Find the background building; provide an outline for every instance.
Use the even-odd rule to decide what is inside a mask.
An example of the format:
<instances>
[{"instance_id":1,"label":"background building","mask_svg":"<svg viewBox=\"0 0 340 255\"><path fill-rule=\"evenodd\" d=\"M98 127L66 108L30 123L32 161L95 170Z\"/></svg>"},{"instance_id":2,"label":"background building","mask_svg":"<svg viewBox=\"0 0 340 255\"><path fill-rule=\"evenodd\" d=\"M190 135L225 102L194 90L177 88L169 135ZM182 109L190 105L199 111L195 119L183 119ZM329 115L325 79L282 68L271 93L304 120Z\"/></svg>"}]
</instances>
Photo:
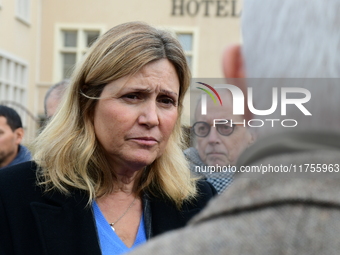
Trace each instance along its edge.
<instances>
[{"instance_id":1,"label":"background building","mask_svg":"<svg viewBox=\"0 0 340 255\"><path fill-rule=\"evenodd\" d=\"M127 21L144 21L152 25L170 30L177 36L185 49L192 72L194 78L222 78L221 61L221 54L224 48L228 43L239 42L240 38L239 24L242 4L241 0L126 0L122 1L114 0L60 0L56 1L30 0L0 0L0 102L13 106L20 110L27 133L26 142L36 135L38 125L37 118L44 115L43 106L44 95L49 87L63 79L69 77L76 62L80 60L93 41L111 27ZM186 101L184 121L189 124L189 105Z\"/></svg>"}]
</instances>

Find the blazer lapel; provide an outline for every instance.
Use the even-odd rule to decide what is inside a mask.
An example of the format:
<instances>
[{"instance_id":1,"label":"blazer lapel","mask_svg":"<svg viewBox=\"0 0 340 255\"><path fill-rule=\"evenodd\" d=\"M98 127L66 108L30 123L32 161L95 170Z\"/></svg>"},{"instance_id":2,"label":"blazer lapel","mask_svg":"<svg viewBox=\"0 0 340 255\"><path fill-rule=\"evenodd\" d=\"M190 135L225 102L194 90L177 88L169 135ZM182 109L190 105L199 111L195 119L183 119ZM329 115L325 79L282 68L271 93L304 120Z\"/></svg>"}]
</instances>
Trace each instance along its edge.
<instances>
[{"instance_id":1,"label":"blazer lapel","mask_svg":"<svg viewBox=\"0 0 340 255\"><path fill-rule=\"evenodd\" d=\"M185 226L188 221L197 213L199 212L200 208L194 208L196 207L191 208L185 204L182 208L182 210L178 210L172 202L167 199L161 199L153 197L150 202L150 208L152 220L152 237L156 236L165 232L179 228Z\"/></svg>"},{"instance_id":2,"label":"blazer lapel","mask_svg":"<svg viewBox=\"0 0 340 255\"><path fill-rule=\"evenodd\" d=\"M46 196L46 203L32 202L31 207L39 232L39 235L43 248L45 254L54 255L66 254L99 255L102 253L101 252L98 240L96 226L94 220L91 206L86 206L87 199L79 194L73 194L67 197L55 191L52 195Z\"/></svg>"}]
</instances>

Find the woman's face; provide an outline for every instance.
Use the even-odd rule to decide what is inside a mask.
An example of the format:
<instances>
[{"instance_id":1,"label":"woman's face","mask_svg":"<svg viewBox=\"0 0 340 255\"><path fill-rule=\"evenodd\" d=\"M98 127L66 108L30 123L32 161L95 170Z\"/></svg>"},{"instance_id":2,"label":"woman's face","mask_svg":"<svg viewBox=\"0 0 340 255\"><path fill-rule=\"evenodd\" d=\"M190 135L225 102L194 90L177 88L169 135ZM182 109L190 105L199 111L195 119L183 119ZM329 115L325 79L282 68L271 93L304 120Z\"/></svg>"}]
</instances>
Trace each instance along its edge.
<instances>
[{"instance_id":1,"label":"woman's face","mask_svg":"<svg viewBox=\"0 0 340 255\"><path fill-rule=\"evenodd\" d=\"M94 126L96 137L106 152L110 160L111 165L118 171L128 169L138 170L150 164L163 153L178 117L179 80L174 67L168 59L161 59L148 64L132 77L125 76L106 85L96 106L94 114Z\"/></svg>"}]
</instances>

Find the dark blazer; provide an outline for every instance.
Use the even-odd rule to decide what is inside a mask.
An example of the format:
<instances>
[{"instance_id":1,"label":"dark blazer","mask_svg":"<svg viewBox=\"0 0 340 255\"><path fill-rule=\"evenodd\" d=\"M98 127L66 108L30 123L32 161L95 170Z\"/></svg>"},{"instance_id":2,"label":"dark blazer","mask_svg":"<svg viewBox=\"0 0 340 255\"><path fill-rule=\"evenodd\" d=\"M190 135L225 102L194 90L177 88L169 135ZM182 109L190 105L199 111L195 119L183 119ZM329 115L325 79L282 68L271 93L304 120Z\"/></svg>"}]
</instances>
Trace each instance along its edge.
<instances>
[{"instance_id":1,"label":"dark blazer","mask_svg":"<svg viewBox=\"0 0 340 255\"><path fill-rule=\"evenodd\" d=\"M88 198L84 192L75 189L69 197L57 191L49 192L44 192L41 187L36 185L36 164L32 162L26 162L0 171L0 255L21 254L32 254L36 255L45 254L53 255L68 254L96 255L101 254L94 217L91 206L86 206ZM212 186L204 181L198 181L199 195L197 199L189 203L184 204L180 212L169 200L157 198L149 195L143 201L144 210L148 210L148 218L151 222L146 230L149 238L173 229L182 227L197 213L205 206L208 200L217 193Z\"/></svg>"}]
</instances>

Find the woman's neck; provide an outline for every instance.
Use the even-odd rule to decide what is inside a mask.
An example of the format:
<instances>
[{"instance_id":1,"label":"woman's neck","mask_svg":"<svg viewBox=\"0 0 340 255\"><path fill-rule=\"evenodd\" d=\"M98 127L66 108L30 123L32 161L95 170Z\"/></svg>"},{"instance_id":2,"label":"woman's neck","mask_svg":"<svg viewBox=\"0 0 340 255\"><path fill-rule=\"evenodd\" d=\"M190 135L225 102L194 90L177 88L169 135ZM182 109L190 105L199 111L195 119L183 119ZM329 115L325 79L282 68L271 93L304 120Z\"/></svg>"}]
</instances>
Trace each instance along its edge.
<instances>
[{"instance_id":1,"label":"woman's neck","mask_svg":"<svg viewBox=\"0 0 340 255\"><path fill-rule=\"evenodd\" d=\"M130 171L130 172L125 170L121 171L115 171L117 178L117 182L114 188L114 192L122 192L128 194L130 194L135 193L141 177L143 173L143 168L142 170L136 171Z\"/></svg>"}]
</instances>

